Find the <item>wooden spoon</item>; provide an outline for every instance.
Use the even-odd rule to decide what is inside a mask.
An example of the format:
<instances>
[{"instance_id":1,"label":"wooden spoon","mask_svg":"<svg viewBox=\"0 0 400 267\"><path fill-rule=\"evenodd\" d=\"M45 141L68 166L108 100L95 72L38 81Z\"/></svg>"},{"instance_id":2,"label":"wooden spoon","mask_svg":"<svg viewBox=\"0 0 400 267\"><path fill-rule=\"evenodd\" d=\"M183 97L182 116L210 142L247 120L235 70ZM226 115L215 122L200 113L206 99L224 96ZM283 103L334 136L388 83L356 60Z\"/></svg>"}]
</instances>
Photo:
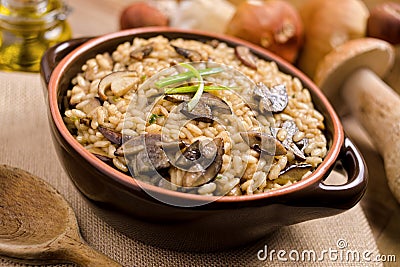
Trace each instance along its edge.
<instances>
[{"instance_id":1,"label":"wooden spoon","mask_svg":"<svg viewBox=\"0 0 400 267\"><path fill-rule=\"evenodd\" d=\"M83 266L122 266L110 258L90 247L83 239L80 234L78 224L73 210L62 196L53 188L41 179L25 171L5 165L0 165L0 255L31 263L62 263L71 262Z\"/></svg>"}]
</instances>

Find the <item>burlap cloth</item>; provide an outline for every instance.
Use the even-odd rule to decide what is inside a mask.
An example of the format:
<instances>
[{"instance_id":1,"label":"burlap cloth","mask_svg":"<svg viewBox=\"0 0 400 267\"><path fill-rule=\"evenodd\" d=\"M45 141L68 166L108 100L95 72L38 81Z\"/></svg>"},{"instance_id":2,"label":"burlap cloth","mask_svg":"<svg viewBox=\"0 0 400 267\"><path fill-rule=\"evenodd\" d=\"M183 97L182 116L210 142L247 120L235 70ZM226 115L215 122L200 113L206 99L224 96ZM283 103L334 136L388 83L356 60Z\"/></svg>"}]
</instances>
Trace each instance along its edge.
<instances>
[{"instance_id":1,"label":"burlap cloth","mask_svg":"<svg viewBox=\"0 0 400 267\"><path fill-rule=\"evenodd\" d=\"M72 206L78 219L82 235L91 246L111 257L125 266L277 266L383 266L379 263L367 262L346 262L345 257L337 259L326 256L322 262L294 261L283 262L278 260L275 254L273 263L268 259L262 261L257 258L258 251L268 247L268 251L275 250L285 250L288 254L292 249L301 253L305 250L313 250L319 255L324 250L336 250L345 252L349 250L353 250L362 253L366 252L372 258L379 253L364 213L359 205L348 211L336 216L307 222L283 228L255 244L230 251L205 254L183 253L165 250L147 245L128 238L118 232L104 222L93 213L62 169L54 150L48 125L46 103L38 74L14 73L8 73L0 72L0 164L7 164L24 169L46 180L58 190ZM5 258L0 257L0 266L22 266ZM340 249L337 244L338 240L344 240L347 244L346 249Z\"/></svg>"}]
</instances>

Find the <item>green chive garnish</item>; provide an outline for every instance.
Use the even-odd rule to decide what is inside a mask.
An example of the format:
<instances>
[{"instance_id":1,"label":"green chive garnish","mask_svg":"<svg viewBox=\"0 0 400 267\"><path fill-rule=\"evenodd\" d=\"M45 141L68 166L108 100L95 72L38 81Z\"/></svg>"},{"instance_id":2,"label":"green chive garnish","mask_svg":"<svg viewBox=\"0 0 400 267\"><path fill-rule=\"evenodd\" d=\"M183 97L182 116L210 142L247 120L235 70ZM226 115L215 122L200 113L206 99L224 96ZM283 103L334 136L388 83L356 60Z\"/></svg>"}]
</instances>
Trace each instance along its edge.
<instances>
[{"instance_id":1,"label":"green chive garnish","mask_svg":"<svg viewBox=\"0 0 400 267\"><path fill-rule=\"evenodd\" d=\"M192 99L188 102L188 110L189 112L193 110L200 100L202 93L203 95L204 87L204 83L203 78L197 69L192 66L192 65L185 63L181 63L181 67L182 66L186 68L191 72L193 73L193 76L197 78L198 82L198 87L195 94Z\"/></svg>"},{"instance_id":2,"label":"green chive garnish","mask_svg":"<svg viewBox=\"0 0 400 267\"><path fill-rule=\"evenodd\" d=\"M191 70L187 72L182 73L172 76L161 79L155 83L156 87L160 88L164 87L181 82L185 81L196 76L194 74ZM201 76L205 76L219 73L223 71L224 69L220 67L215 67L217 68L209 68L197 70L197 71ZM189 65L186 63L182 63L181 65L186 64L184 65Z\"/></svg>"},{"instance_id":3,"label":"green chive garnish","mask_svg":"<svg viewBox=\"0 0 400 267\"><path fill-rule=\"evenodd\" d=\"M198 87L197 85L192 85L194 86L181 86L183 87L170 88L166 89L164 93L167 94L178 94L189 93L193 93L197 91ZM205 85L204 87L204 91L206 92L213 91L224 90L235 89L223 86L209 86Z\"/></svg>"}]
</instances>

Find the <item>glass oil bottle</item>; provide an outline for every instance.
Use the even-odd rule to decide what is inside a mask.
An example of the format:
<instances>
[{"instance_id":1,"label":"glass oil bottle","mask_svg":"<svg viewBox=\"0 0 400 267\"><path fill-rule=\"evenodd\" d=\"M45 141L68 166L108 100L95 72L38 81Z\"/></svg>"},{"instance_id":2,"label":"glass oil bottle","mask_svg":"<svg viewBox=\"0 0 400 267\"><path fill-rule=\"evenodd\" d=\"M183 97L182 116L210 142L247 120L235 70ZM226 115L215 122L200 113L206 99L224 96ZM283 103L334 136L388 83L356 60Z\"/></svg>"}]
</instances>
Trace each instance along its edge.
<instances>
[{"instance_id":1,"label":"glass oil bottle","mask_svg":"<svg viewBox=\"0 0 400 267\"><path fill-rule=\"evenodd\" d=\"M71 9L61 0L0 0L0 70L36 72L40 71L40 61L43 54L48 48L57 43L67 40L71 38L71 30L66 20Z\"/></svg>"}]
</instances>

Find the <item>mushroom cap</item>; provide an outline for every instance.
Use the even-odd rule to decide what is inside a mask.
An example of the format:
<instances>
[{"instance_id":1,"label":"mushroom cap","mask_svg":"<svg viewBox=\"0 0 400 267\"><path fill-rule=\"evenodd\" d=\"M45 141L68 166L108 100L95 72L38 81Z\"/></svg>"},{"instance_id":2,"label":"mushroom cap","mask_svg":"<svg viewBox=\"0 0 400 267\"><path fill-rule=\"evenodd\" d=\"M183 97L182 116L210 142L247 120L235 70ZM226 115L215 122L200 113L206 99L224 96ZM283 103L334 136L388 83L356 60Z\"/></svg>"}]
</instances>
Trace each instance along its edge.
<instances>
[{"instance_id":1,"label":"mushroom cap","mask_svg":"<svg viewBox=\"0 0 400 267\"><path fill-rule=\"evenodd\" d=\"M385 2L375 6L371 11L367 23L367 36L381 39L395 45L400 43L400 3L392 2Z\"/></svg>"},{"instance_id":2,"label":"mushroom cap","mask_svg":"<svg viewBox=\"0 0 400 267\"><path fill-rule=\"evenodd\" d=\"M390 70L394 63L395 57L394 48L388 42L374 38L361 38L357 39L351 40L337 47L328 54L324 58L318 65L314 80L317 85L326 95L335 107L339 103L340 97L339 91L348 76L349 77L355 70L362 68L367 68L371 70L380 77L382 77Z\"/></svg>"}]
</instances>

